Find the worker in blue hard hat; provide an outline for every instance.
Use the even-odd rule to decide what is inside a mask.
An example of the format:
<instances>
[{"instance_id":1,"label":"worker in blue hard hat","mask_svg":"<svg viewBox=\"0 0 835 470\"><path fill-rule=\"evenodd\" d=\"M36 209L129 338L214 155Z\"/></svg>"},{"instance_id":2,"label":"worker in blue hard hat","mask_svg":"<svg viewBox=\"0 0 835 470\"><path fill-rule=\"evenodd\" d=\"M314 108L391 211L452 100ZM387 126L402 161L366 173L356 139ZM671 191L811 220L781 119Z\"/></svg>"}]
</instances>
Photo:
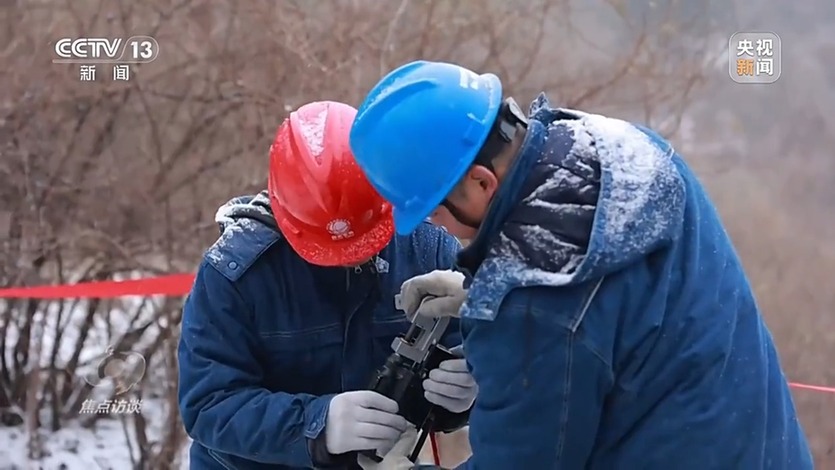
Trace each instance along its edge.
<instances>
[{"instance_id":1,"label":"worker in blue hard hat","mask_svg":"<svg viewBox=\"0 0 835 470\"><path fill-rule=\"evenodd\" d=\"M613 118L555 107L541 94L524 114L504 92L499 78L447 63L419 61L395 69L374 86L360 107L351 129L350 144L357 162L379 194L391 202L396 232L406 234L427 218L472 243L458 254L456 271L433 271L404 282L400 301L409 315L460 315L465 357L480 390L470 416L471 458L459 468L496 469L527 468L756 469L813 469L810 452L771 336L758 309L748 279L714 207L699 182L669 142L650 129ZM401 455L389 455L387 468L411 468Z\"/></svg>"}]
</instances>

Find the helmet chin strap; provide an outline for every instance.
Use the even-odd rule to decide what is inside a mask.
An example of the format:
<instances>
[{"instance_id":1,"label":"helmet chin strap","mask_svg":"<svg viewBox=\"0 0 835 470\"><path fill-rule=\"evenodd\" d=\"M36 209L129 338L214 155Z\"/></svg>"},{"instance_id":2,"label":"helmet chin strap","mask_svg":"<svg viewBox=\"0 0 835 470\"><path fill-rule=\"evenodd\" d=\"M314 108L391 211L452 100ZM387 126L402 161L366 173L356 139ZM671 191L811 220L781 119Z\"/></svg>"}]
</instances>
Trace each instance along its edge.
<instances>
[{"instance_id":1,"label":"helmet chin strap","mask_svg":"<svg viewBox=\"0 0 835 470\"><path fill-rule=\"evenodd\" d=\"M465 214L454 205L448 200L446 199L440 204L447 209L456 221L462 224L475 230L478 230L480 226L479 222L474 220Z\"/></svg>"}]
</instances>

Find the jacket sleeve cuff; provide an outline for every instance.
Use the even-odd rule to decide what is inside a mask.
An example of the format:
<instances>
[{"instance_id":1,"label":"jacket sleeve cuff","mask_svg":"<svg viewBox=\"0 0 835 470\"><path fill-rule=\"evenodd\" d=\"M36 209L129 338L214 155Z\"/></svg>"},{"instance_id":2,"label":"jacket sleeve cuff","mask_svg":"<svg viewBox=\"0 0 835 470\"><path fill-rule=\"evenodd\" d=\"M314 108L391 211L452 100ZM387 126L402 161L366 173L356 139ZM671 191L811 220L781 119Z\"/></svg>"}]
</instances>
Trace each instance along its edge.
<instances>
[{"instance_id":1,"label":"jacket sleeve cuff","mask_svg":"<svg viewBox=\"0 0 835 470\"><path fill-rule=\"evenodd\" d=\"M357 454L353 452L338 455L330 454L327 450L325 438L325 433L321 433L316 439L308 439L308 448L314 468L321 469L351 468L357 463Z\"/></svg>"},{"instance_id":2,"label":"jacket sleeve cuff","mask_svg":"<svg viewBox=\"0 0 835 470\"><path fill-rule=\"evenodd\" d=\"M453 413L447 410L442 409L438 412L433 429L444 433L449 433L454 432L468 425L472 406L471 408L463 412L457 413Z\"/></svg>"},{"instance_id":3,"label":"jacket sleeve cuff","mask_svg":"<svg viewBox=\"0 0 835 470\"><path fill-rule=\"evenodd\" d=\"M334 395L330 394L321 396L312 401L305 406L304 413L304 419L305 423L304 436L309 439L317 439L322 432L325 426L329 409L330 402Z\"/></svg>"},{"instance_id":4,"label":"jacket sleeve cuff","mask_svg":"<svg viewBox=\"0 0 835 470\"><path fill-rule=\"evenodd\" d=\"M356 463L356 455L353 453L349 453L337 455L330 454L327 449L324 430L326 423L330 402L334 395L331 394L320 397L307 405L305 409L305 426L304 435L307 439L307 446L313 466L321 469L350 467L354 463Z\"/></svg>"}]
</instances>

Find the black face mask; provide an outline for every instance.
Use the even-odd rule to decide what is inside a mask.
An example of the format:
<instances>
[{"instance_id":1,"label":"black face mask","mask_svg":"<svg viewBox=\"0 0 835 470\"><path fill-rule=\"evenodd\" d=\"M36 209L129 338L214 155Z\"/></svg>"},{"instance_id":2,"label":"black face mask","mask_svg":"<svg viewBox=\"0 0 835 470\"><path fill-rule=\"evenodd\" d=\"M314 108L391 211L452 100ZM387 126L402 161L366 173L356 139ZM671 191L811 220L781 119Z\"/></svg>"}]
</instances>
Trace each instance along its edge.
<instances>
[{"instance_id":1,"label":"black face mask","mask_svg":"<svg viewBox=\"0 0 835 470\"><path fill-rule=\"evenodd\" d=\"M485 167L495 175L495 171L492 162L506 147L510 145L517 136L520 126L527 128L527 118L513 98L507 98L503 103L486 141L477 155L473 164ZM441 203L459 223L476 230L479 229L480 224L465 214L446 198Z\"/></svg>"}]
</instances>

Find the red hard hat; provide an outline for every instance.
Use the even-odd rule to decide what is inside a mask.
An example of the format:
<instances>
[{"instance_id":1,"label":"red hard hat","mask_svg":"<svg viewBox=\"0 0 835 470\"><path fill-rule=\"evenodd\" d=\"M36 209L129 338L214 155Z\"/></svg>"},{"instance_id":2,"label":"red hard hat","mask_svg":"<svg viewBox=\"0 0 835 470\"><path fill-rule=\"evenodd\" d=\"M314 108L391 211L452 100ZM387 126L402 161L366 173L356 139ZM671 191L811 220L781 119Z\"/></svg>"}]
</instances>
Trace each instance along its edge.
<instances>
[{"instance_id":1,"label":"red hard hat","mask_svg":"<svg viewBox=\"0 0 835 470\"><path fill-rule=\"evenodd\" d=\"M393 223L391 207L370 184L355 161L349 147L349 133L357 110L347 104L325 101L306 104L293 112L280 126L270 150L270 162L268 186L271 206L279 229L292 247L301 257L310 263L323 266L344 266L355 265L376 255L389 243L393 235Z\"/></svg>"}]
</instances>

